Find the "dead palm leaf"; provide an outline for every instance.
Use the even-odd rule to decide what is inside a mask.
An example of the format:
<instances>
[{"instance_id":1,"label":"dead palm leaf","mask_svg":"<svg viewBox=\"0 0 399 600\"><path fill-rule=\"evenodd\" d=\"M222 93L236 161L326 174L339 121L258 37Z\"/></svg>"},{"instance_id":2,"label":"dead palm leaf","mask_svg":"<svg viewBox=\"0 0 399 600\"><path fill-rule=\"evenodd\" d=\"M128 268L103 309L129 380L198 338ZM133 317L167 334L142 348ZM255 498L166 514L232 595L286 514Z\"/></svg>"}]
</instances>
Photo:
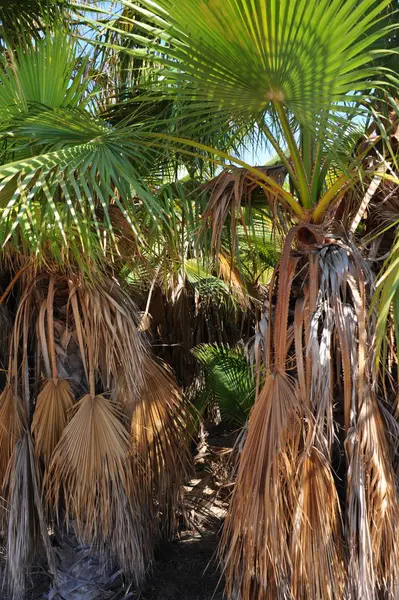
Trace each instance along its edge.
<instances>
[{"instance_id":1,"label":"dead palm leaf","mask_svg":"<svg viewBox=\"0 0 399 600\"><path fill-rule=\"evenodd\" d=\"M295 470L301 434L300 420L302 411L297 397L294 380L282 372L277 372L267 377L250 417L247 437L240 461L236 485L221 542L222 554L226 562L225 572L228 594L238 593L241 599L263 600L267 598L284 598L290 589L291 562L288 541L293 519Z\"/></svg>"},{"instance_id":2,"label":"dead palm leaf","mask_svg":"<svg viewBox=\"0 0 399 600\"><path fill-rule=\"evenodd\" d=\"M366 305L364 290L364 282L361 277L357 281L349 274L347 280L352 296L357 319L358 338L357 359L357 381L355 401L352 403L351 426L346 444L348 467L348 484L347 488L350 564L350 582L361 591L365 598L374 598L377 589L381 589L390 598L397 597L399 590L399 568L394 554L399 542L399 533L394 524L399 518L399 500L397 486L392 464L392 455L385 432L384 424L371 381L375 381L375 373L374 346L367 346L368 336Z\"/></svg>"},{"instance_id":3,"label":"dead palm leaf","mask_svg":"<svg viewBox=\"0 0 399 600\"><path fill-rule=\"evenodd\" d=\"M346 445L348 465L348 512L350 563L350 581L361 590L364 598L375 598L375 589L385 590L390 598L396 598L399 591L399 567L396 557L396 550L399 545L399 533L395 524L399 518L399 502L395 476L392 466L390 450L387 441L383 422L378 405L370 390L366 388L364 401L359 415L357 424L349 433Z\"/></svg>"},{"instance_id":4,"label":"dead palm leaf","mask_svg":"<svg viewBox=\"0 0 399 600\"><path fill-rule=\"evenodd\" d=\"M35 454L37 459L42 458L46 466L48 466L53 452L61 437L62 433L68 422L71 409L74 403L74 397L69 383L66 379L60 380L49 379L45 383L37 399L36 406L32 421L31 429L35 444Z\"/></svg>"},{"instance_id":5,"label":"dead palm leaf","mask_svg":"<svg viewBox=\"0 0 399 600\"><path fill-rule=\"evenodd\" d=\"M8 555L8 569L14 599L24 598L26 568L31 564L33 557L43 550L46 556L50 573L57 580L53 550L50 542L47 525L44 519L42 504L37 479L32 438L26 429L23 435L16 445L12 459L12 468L8 470L9 506L8 535L7 543Z\"/></svg>"},{"instance_id":6,"label":"dead palm leaf","mask_svg":"<svg viewBox=\"0 0 399 600\"><path fill-rule=\"evenodd\" d=\"M0 396L0 485L2 489L4 485L9 466L10 460L13 455L15 445L20 439L24 430L25 419L21 401L16 395L12 385L8 384Z\"/></svg>"},{"instance_id":7,"label":"dead palm leaf","mask_svg":"<svg viewBox=\"0 0 399 600\"><path fill-rule=\"evenodd\" d=\"M345 597L346 587L346 568L341 516L337 491L329 462L324 454L313 445L304 450L297 465L296 482L297 505L293 525L293 531L291 543L292 577L292 598L311 600L318 598L325 600L341 600Z\"/></svg>"},{"instance_id":8,"label":"dead palm leaf","mask_svg":"<svg viewBox=\"0 0 399 600\"><path fill-rule=\"evenodd\" d=\"M73 416L63 432L60 440L54 451L48 473L47 484L47 502L59 515L62 497L65 508L67 522L73 520L75 530L78 536L95 547L115 554L119 563L140 582L144 574L152 548L148 548L149 541L146 535L148 528L143 521L139 508L140 488L135 485L132 476L132 460L131 439L121 413L115 403L103 396L86 395L75 405Z\"/></svg>"},{"instance_id":9,"label":"dead palm leaf","mask_svg":"<svg viewBox=\"0 0 399 600\"><path fill-rule=\"evenodd\" d=\"M49 498L53 499L56 507L59 507L60 493L64 491L67 519L75 519L78 534L90 540L95 539L98 535L109 536L112 526L112 514L118 499L118 493L126 492L129 488L129 481L127 465L130 448L129 434L123 425L116 405L102 396L85 395L75 406L73 416L65 429L53 454L48 476Z\"/></svg>"},{"instance_id":10,"label":"dead palm leaf","mask_svg":"<svg viewBox=\"0 0 399 600\"><path fill-rule=\"evenodd\" d=\"M247 232L243 211L243 206L251 206L255 201L254 197L256 192L260 193L261 202L263 206L265 196L273 209L275 203L275 199L270 191L245 168L230 167L224 170L217 176L202 186L201 189L210 192L209 201L203 216L204 222L211 228L212 234L211 246L219 253L221 246L222 229L228 218L231 217L232 249L234 253L237 223L241 223ZM287 172L283 165L269 167L257 167L258 170L264 173L281 185L283 184Z\"/></svg>"},{"instance_id":11,"label":"dead palm leaf","mask_svg":"<svg viewBox=\"0 0 399 600\"><path fill-rule=\"evenodd\" d=\"M101 281L86 287L79 279L73 283L72 279L69 283L70 292L68 306L70 306L82 358L87 375L87 379L100 377L103 387L107 390L112 390L122 371L131 393L137 393L143 383L142 368L145 354L144 345L138 326L140 320L138 311L134 303L129 296L119 285L116 281Z\"/></svg>"},{"instance_id":12,"label":"dead palm leaf","mask_svg":"<svg viewBox=\"0 0 399 600\"><path fill-rule=\"evenodd\" d=\"M167 535L172 532L175 526L176 510L180 497L181 487L188 470L190 462L189 443L192 430L190 426L190 412L187 405L183 403L181 394L173 378L166 368L148 357L144 364L144 386L141 391L139 399L134 402L126 395L124 401L131 418L131 430L134 453L138 469L136 474L142 481L143 489L147 488L148 503L154 506L154 499L157 503L157 509L160 513L161 527Z\"/></svg>"}]
</instances>

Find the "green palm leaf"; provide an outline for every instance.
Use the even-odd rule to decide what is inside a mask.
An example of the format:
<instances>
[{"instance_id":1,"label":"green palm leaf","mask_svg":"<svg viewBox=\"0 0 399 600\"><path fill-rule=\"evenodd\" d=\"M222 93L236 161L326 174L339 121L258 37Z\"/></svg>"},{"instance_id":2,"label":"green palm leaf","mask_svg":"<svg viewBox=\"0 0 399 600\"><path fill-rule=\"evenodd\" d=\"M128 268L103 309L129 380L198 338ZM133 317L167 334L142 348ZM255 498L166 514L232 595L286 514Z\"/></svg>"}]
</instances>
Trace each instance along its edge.
<instances>
[{"instance_id":1,"label":"green palm leaf","mask_svg":"<svg viewBox=\"0 0 399 600\"><path fill-rule=\"evenodd\" d=\"M67 4L67 0L0 0L0 40L3 38L7 43L14 42L22 35L32 36L39 40L42 27L56 20L59 16L63 7Z\"/></svg>"},{"instance_id":2,"label":"green palm leaf","mask_svg":"<svg viewBox=\"0 0 399 600\"><path fill-rule=\"evenodd\" d=\"M377 70L370 65L379 52L369 48L393 28L385 23L376 28L383 9L389 5L389 1L363 0L362 4L355 0L189 0L183 3L174 0L142 1L147 19L153 22L153 29L146 28L147 38L154 35L161 42L148 43L157 62L168 67L161 73L165 91L179 86L178 96L227 107L240 114L260 114L275 102L284 104L300 121L313 123L314 117L331 110L347 113L353 109L348 102L357 100L356 93L371 89L378 84ZM141 9L129 0L123 0L123 5Z\"/></svg>"},{"instance_id":3,"label":"green palm leaf","mask_svg":"<svg viewBox=\"0 0 399 600\"><path fill-rule=\"evenodd\" d=\"M146 180L152 180L159 167L148 136L152 125L142 121L127 126L123 123L113 126L104 119L96 118L91 111L87 80L83 79L84 61L77 63L74 47L64 33L58 30L32 46L18 49L11 65L4 63L0 77L0 134L2 149L0 172L0 211L2 223L0 230L0 244L4 247L12 242L15 248L31 252L43 258L55 258L59 261L72 257L83 266L82 255L87 260L107 256L112 259L119 251L109 207L117 207L131 230L130 235L140 241L137 212L144 209L155 224L165 219L163 210L148 189Z\"/></svg>"},{"instance_id":4,"label":"green palm leaf","mask_svg":"<svg viewBox=\"0 0 399 600\"><path fill-rule=\"evenodd\" d=\"M278 200L299 218L305 218L301 206L308 210L316 205L326 193L326 174L332 159L340 152L340 134L353 130L355 116L369 114L370 94L377 89L386 87L386 76L396 81L392 73L375 61L390 52L380 39L394 30L395 25L387 23L384 11L390 0L365 0L360 4L355 0L250 0L189 0L183 5L175 0L144 0L138 4L127 0L122 0L121 4L144 19L128 18L110 18L105 27L129 40L132 46L115 44L113 50L148 57L154 64L152 88L160 98L178 101L183 108L179 118L191 119L192 127L202 133L212 131L222 115L229 115L229 128L245 131L242 124L255 126L272 147L287 170L294 189L294 196L254 169L248 168ZM227 159L242 166L248 166L220 148L217 142L213 146L188 130L168 130L166 134L154 133L154 143L157 138L175 145L181 152L193 157L206 153L219 163ZM345 176L317 208L314 217L315 222L320 221L333 196L353 179L353 157L350 164L341 165ZM148 98L144 93L141 99L145 102ZM133 47L135 43L141 46L140 50Z\"/></svg>"},{"instance_id":5,"label":"green palm leaf","mask_svg":"<svg viewBox=\"0 0 399 600\"><path fill-rule=\"evenodd\" d=\"M239 347L233 349L215 344L203 344L192 351L202 365L204 374L204 384L198 400L199 408L202 413L211 402L216 402L219 406L222 418L242 427L245 423L255 400L255 380L249 363L246 358L244 350Z\"/></svg>"}]
</instances>

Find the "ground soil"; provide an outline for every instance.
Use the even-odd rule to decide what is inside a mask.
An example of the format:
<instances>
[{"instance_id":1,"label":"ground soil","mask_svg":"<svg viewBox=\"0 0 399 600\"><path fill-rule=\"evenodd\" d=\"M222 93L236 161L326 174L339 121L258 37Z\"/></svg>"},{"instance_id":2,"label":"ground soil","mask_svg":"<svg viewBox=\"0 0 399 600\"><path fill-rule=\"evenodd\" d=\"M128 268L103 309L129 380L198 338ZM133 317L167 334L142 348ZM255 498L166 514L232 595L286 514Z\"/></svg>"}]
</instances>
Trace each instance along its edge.
<instances>
[{"instance_id":1,"label":"ground soil","mask_svg":"<svg viewBox=\"0 0 399 600\"><path fill-rule=\"evenodd\" d=\"M231 491L231 458L229 451L235 444L237 432L226 432L221 428L215 428L205 435L203 458L197 464L197 473L191 484L192 499L187 495L187 510L192 512L193 522L197 526L180 534L180 538L172 544L167 544L158 552L152 572L143 589L132 596L136 600L223 600L224 582L218 564L216 553L222 524ZM199 444L198 455L202 452Z\"/></svg>"},{"instance_id":2,"label":"ground soil","mask_svg":"<svg viewBox=\"0 0 399 600\"><path fill-rule=\"evenodd\" d=\"M188 535L180 540L163 548L159 554L152 573L145 586L140 592L136 592L132 597L136 600L223 600L223 585L215 556L217 545L217 535L209 532L199 537L195 537Z\"/></svg>"}]
</instances>

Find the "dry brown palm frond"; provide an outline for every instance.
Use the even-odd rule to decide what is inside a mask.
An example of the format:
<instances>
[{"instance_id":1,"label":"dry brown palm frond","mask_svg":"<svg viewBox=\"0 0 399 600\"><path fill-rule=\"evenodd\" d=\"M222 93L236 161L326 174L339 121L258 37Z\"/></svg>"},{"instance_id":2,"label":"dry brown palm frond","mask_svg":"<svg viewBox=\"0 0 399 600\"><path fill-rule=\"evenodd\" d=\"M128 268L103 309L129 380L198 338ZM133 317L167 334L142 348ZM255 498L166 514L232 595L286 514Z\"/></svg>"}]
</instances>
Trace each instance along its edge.
<instances>
[{"instance_id":1,"label":"dry brown palm frond","mask_svg":"<svg viewBox=\"0 0 399 600\"><path fill-rule=\"evenodd\" d=\"M356 269L354 262L347 248L334 244L323 246L318 255L320 273L317 297L309 325L309 333L307 343L308 364L310 377L308 381L310 402L316 418L317 435L326 442L327 453L331 454L334 439L338 428L334 418L334 386L338 385L343 393L343 402L344 426L348 428L351 405L352 391L356 389L357 371L357 345L352 341L356 339L356 313L350 301L350 293L347 280ZM337 376L336 378L334 368L338 356Z\"/></svg>"},{"instance_id":2,"label":"dry brown palm frond","mask_svg":"<svg viewBox=\"0 0 399 600\"><path fill-rule=\"evenodd\" d=\"M294 519L291 547L292 573L292 598L304 600L343 600L346 589L346 568L341 519L338 495L328 459L314 445L303 451L297 466L296 485L298 503Z\"/></svg>"},{"instance_id":3,"label":"dry brown palm frond","mask_svg":"<svg viewBox=\"0 0 399 600\"><path fill-rule=\"evenodd\" d=\"M303 352L304 344L304 328L305 330L305 341L307 332L305 325L305 318L308 307L308 298L299 298L295 303L294 326L294 332L295 352L297 371L299 393L303 402L308 404L307 400L308 394L306 383L306 364L304 360L304 350Z\"/></svg>"},{"instance_id":4,"label":"dry brown palm frond","mask_svg":"<svg viewBox=\"0 0 399 600\"><path fill-rule=\"evenodd\" d=\"M190 463L189 441L192 433L190 408L182 400L181 393L171 375L165 367L148 357L144 364L144 384L138 400L134 401L127 395L120 395L131 418L131 429L134 453L138 467L137 476L143 480L143 488L147 487L148 497L148 504L152 504L156 499L161 518L161 526L167 534L174 529L177 505L179 501L182 484L187 475Z\"/></svg>"},{"instance_id":5,"label":"dry brown palm frond","mask_svg":"<svg viewBox=\"0 0 399 600\"><path fill-rule=\"evenodd\" d=\"M339 501L330 461L332 444L334 439L332 362L333 352L334 313L331 303L331 279L337 278L339 271L345 273L345 265L340 265L339 256L335 256L334 272L322 256L320 282L317 270L318 257L310 261L306 287L303 296L296 301L294 320L295 332L295 356L299 388L302 400L315 415L308 422L308 439L297 466L295 486L297 502L291 541L292 573L292 593L294 598L309 600L317 598L342 600L346 592L346 563ZM339 294L339 282L335 282L335 294ZM306 348L306 361L303 353Z\"/></svg>"},{"instance_id":6,"label":"dry brown palm frond","mask_svg":"<svg viewBox=\"0 0 399 600\"><path fill-rule=\"evenodd\" d=\"M49 379L45 383L37 399L35 410L32 421L31 429L35 444L35 454L37 459L42 458L47 468L53 452L61 437L62 433L68 422L71 409L74 403L74 397L69 383L66 379L60 380Z\"/></svg>"},{"instance_id":7,"label":"dry brown palm frond","mask_svg":"<svg viewBox=\"0 0 399 600\"><path fill-rule=\"evenodd\" d=\"M145 521L150 518L141 507L140 488L133 479L131 440L126 423L116 404L103 396L85 395L74 408L74 415L64 430L52 458L46 482L48 504L58 513L64 503L67 521L73 521L74 528L78 536L95 547L114 556L123 569L134 577L137 583L141 581L152 555L151 522Z\"/></svg>"},{"instance_id":8,"label":"dry brown palm frond","mask_svg":"<svg viewBox=\"0 0 399 600\"><path fill-rule=\"evenodd\" d=\"M15 445L21 437L23 433L25 421L25 417L21 401L16 395L12 385L8 384L0 396L0 487L3 488L10 461L14 451Z\"/></svg>"},{"instance_id":9,"label":"dry brown palm frond","mask_svg":"<svg viewBox=\"0 0 399 600\"><path fill-rule=\"evenodd\" d=\"M362 598L375 598L375 589L380 589L390 598L397 598L399 591L399 567L396 554L399 543L399 532L396 525L399 519L399 501L396 480L391 461L391 454L386 437L383 420L377 403L370 389L366 387L364 399L357 424L349 434L346 446L349 467L348 478L348 517L349 527L350 573L351 579L362 591Z\"/></svg>"},{"instance_id":10,"label":"dry brown palm frond","mask_svg":"<svg viewBox=\"0 0 399 600\"><path fill-rule=\"evenodd\" d=\"M112 532L112 516L121 497L132 490L129 469L130 437L126 428L121 420L121 416L115 404L103 396L86 395L74 406L74 414L63 432L60 440L54 451L48 474L48 499L54 501L55 507L59 507L61 491L64 495L67 520L74 518L78 535L86 539L91 540L99 536L107 537Z\"/></svg>"},{"instance_id":11,"label":"dry brown palm frond","mask_svg":"<svg viewBox=\"0 0 399 600\"><path fill-rule=\"evenodd\" d=\"M98 282L90 286L84 286L82 282L70 282L69 304L73 315L74 324L82 358L88 379L100 376L104 388L108 390L113 388L121 372L123 373L131 394L137 393L143 384L142 369L145 353L144 344L138 328L139 320L139 313L134 303L125 291L120 287L115 280Z\"/></svg>"},{"instance_id":12,"label":"dry brown palm frond","mask_svg":"<svg viewBox=\"0 0 399 600\"><path fill-rule=\"evenodd\" d=\"M9 504L8 539L7 540L8 560L7 564L13 596L15 599L24 597L26 569L31 563L34 556L38 554L38 550L44 550L47 560L50 573L56 578L55 559L43 513L41 499L37 482L33 444L30 434L26 430L16 445L12 459L12 468L8 470Z\"/></svg>"},{"instance_id":13,"label":"dry brown palm frond","mask_svg":"<svg viewBox=\"0 0 399 600\"><path fill-rule=\"evenodd\" d=\"M246 225L242 209L244 205L251 206L255 192L260 193L262 204L266 195L272 207L275 202L273 194L262 188L260 182L244 168L231 167L222 172L212 180L201 186L201 189L210 191L210 196L208 204L203 216L204 222L211 227L212 235L212 247L219 253L221 246L222 229L228 217L231 217L232 246L235 250L236 228L240 221L246 231ZM266 167L256 167L282 186L286 173L285 166Z\"/></svg>"},{"instance_id":14,"label":"dry brown palm frond","mask_svg":"<svg viewBox=\"0 0 399 600\"><path fill-rule=\"evenodd\" d=\"M317 435L326 440L327 451L330 456L333 442L335 425L333 417L333 392L332 369L334 322L334 315L328 289L326 293L323 286L324 282L322 278L321 287L317 302L317 307L310 321L309 336L307 344L307 350L311 358L311 380L308 392L311 405L316 413Z\"/></svg>"},{"instance_id":15,"label":"dry brown palm frond","mask_svg":"<svg viewBox=\"0 0 399 600\"><path fill-rule=\"evenodd\" d=\"M294 337L294 331L293 327L289 336L288 331L288 326L289 306L291 295L291 291L296 268L298 262L298 258L291 256L291 249L296 231L295 229L290 232L286 239L280 262L278 266L278 293L275 314L275 318L273 335L274 347L274 363L276 368L280 370L285 370L288 347L292 342ZM270 364L270 356L265 361ZM268 354L270 355L270 348Z\"/></svg>"},{"instance_id":16,"label":"dry brown palm frond","mask_svg":"<svg viewBox=\"0 0 399 600\"><path fill-rule=\"evenodd\" d=\"M375 363L373 346L370 342L370 331L373 326L373 318L367 321L365 286L364 280L361 273L357 278L348 273L346 277L351 294L357 321L357 362L356 377L352 399L350 427L345 445L348 465L347 495L348 543L350 556L349 571L350 594L357 593L363 598L374 600L380 592L387 598L397 598L399 593L399 567L395 553L399 543L399 532L396 526L399 516L399 500L396 479L392 465L393 453L389 445L383 420L374 391L375 374L373 370Z\"/></svg>"},{"instance_id":17,"label":"dry brown palm frond","mask_svg":"<svg viewBox=\"0 0 399 600\"><path fill-rule=\"evenodd\" d=\"M287 356L295 336L295 328L288 325L289 306L292 286L299 258L292 256L291 250L296 234L296 228L287 237L278 269L278 289L274 323L265 351L265 365L268 370L273 363L274 371L268 375L250 416L247 437L241 457L231 508L227 518L221 544L221 554L225 564L227 590L229 594L237 593L241 600L287 599L291 597L291 560L289 542L296 502L295 497L295 470L302 441L303 420L305 409L295 380L286 374Z\"/></svg>"},{"instance_id":18,"label":"dry brown palm frond","mask_svg":"<svg viewBox=\"0 0 399 600\"><path fill-rule=\"evenodd\" d=\"M348 465L347 484L347 518L348 526L347 539L349 550L348 581L348 592L356 597L364 598L366 600L375 600L375 576L373 568L373 558L371 544L365 485L365 474L358 432L353 427L348 433L345 444Z\"/></svg>"},{"instance_id":19,"label":"dry brown palm frond","mask_svg":"<svg viewBox=\"0 0 399 600\"><path fill-rule=\"evenodd\" d=\"M295 382L284 373L278 372L268 376L250 417L246 442L241 456L236 485L221 542L221 553L225 561L225 571L228 594L238 593L240 600L284 599L290 596L291 563L288 538L292 525L294 505L294 481L301 434L301 406L296 393Z\"/></svg>"}]
</instances>

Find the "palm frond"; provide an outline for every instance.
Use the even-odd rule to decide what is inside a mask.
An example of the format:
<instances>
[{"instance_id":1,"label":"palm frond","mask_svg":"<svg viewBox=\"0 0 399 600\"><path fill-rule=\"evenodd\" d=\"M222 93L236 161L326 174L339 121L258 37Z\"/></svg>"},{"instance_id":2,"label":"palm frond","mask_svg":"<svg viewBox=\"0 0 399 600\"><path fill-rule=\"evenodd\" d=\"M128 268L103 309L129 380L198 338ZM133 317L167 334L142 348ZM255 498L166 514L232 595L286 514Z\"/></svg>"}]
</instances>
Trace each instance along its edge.
<instances>
[{"instance_id":1,"label":"palm frond","mask_svg":"<svg viewBox=\"0 0 399 600\"><path fill-rule=\"evenodd\" d=\"M262 111L273 100L283 101L292 112L304 117L329 109L358 90L370 89L369 77L376 72L369 68L370 56L368 48L372 42L381 38L389 29L376 27L376 21L388 2L375 2L368 0L361 10L356 2L332 3L327 0L311 6L299 0L294 3L270 1L266 2L228 1L224 3L193 0L181 7L171 0L159 0L156 4L146 1L140 12L154 23L153 31L167 42L169 46L154 46L162 52L156 61L175 67L175 71L166 73L168 84L184 81L187 90L201 100L209 100L218 105L227 104L239 111ZM185 67L179 73L179 60ZM305 77L312 77L307 86ZM173 64L169 57L177 60Z\"/></svg>"},{"instance_id":2,"label":"palm frond","mask_svg":"<svg viewBox=\"0 0 399 600\"><path fill-rule=\"evenodd\" d=\"M69 279L69 299L68 304L72 313L81 355L85 369L88 386L94 389L98 378L106 390L111 390L122 372L126 380L129 391L133 395L138 393L143 384L143 378L142 367L145 356L144 342L138 329L139 317L137 308L128 294L115 280L107 283L98 282L91 286L86 286L80 279Z\"/></svg>"},{"instance_id":3,"label":"palm frond","mask_svg":"<svg viewBox=\"0 0 399 600\"><path fill-rule=\"evenodd\" d=\"M223 533L221 546L226 563L225 569L228 594L232 596L238 593L240 597L260 600L266 597L274 598L283 597L282 592L289 593L290 581L290 555L287 536L292 523L295 492L292 485L298 453L300 430L299 421L302 410L296 394L294 381L282 372L267 377L250 417L246 442L241 456L236 485Z\"/></svg>"},{"instance_id":4,"label":"palm frond","mask_svg":"<svg viewBox=\"0 0 399 600\"><path fill-rule=\"evenodd\" d=\"M73 258L83 271L86 262L81 259L82 254L91 259L108 256L111 261L118 258L118 227L114 231L112 215L114 208L119 208L130 231L124 235L138 241L140 237L138 212L143 208L153 220L153 227L157 218L163 220L165 216L150 192L146 182L159 172L160 163L154 160L155 155L149 137L143 130L151 131L152 123L111 126L109 122L95 116L90 108L90 100L84 62L78 66L74 48L65 32L57 30L54 35L50 32L36 44L26 47L17 48L10 66L5 60L0 78L4 92L0 101L0 136L3 142L0 172L0 207L3 225L0 234L0 245L23 248L35 255L62 261ZM132 197L138 197L139 202L131 202Z\"/></svg>"},{"instance_id":5,"label":"palm frond","mask_svg":"<svg viewBox=\"0 0 399 600\"><path fill-rule=\"evenodd\" d=\"M38 40L35 44L27 44L11 51L11 56L0 56L0 81L2 88L2 92L0 100L0 122L2 126L8 120L35 107L42 107L48 109L58 109L62 107L83 107L89 101L88 90L88 81L84 76L85 62L77 68L76 45L62 29L58 28L53 32L48 32L43 39Z\"/></svg>"},{"instance_id":6,"label":"palm frond","mask_svg":"<svg viewBox=\"0 0 399 600\"><path fill-rule=\"evenodd\" d=\"M182 483L187 476L191 460L188 446L193 430L192 416L188 405L183 402L180 392L170 373L153 359L148 358L144 364L144 385L141 390L139 399L133 400L122 390L120 398L127 408L131 421L131 433L136 466L136 476L142 483L142 487L148 495L147 502L150 511L159 510L159 515L154 519L159 519L161 531L169 536L174 529L177 509L179 503Z\"/></svg>"},{"instance_id":7,"label":"palm frond","mask_svg":"<svg viewBox=\"0 0 399 600\"><path fill-rule=\"evenodd\" d=\"M74 518L77 534L90 541L104 540L110 537L116 524L115 518L121 518L124 505L129 506L129 499L133 490L129 465L131 452L130 438L126 427L123 423L123 417L114 403L103 396L94 396L86 395L76 404L72 418L64 430L60 440L54 451L48 474L48 500L54 502L57 511L60 507L61 491L65 500L65 508L68 521Z\"/></svg>"},{"instance_id":8,"label":"palm frond","mask_svg":"<svg viewBox=\"0 0 399 600\"><path fill-rule=\"evenodd\" d=\"M221 239L223 227L228 219L231 224L231 251L236 252L236 235L237 225L240 224L249 237L251 233L251 225L246 217L243 207L248 206L249 210L256 207L263 207L268 204L271 208L275 208L275 197L272 193L262 189L262 182L258 180L244 168L231 168L223 171L213 179L202 186L202 190L211 192L208 203L203 215L204 227L210 227L212 234L211 245L218 253L221 248ZM282 187L286 175L286 171L283 165L275 167L256 167L260 172L264 172Z\"/></svg>"},{"instance_id":9,"label":"palm frond","mask_svg":"<svg viewBox=\"0 0 399 600\"><path fill-rule=\"evenodd\" d=\"M0 484L3 489L9 465L14 452L15 446L22 436L24 429L25 421L25 417L21 400L16 395L13 387L9 383L0 395Z\"/></svg>"},{"instance_id":10,"label":"palm frond","mask_svg":"<svg viewBox=\"0 0 399 600\"><path fill-rule=\"evenodd\" d=\"M44 385L42 390L38 396L32 422L31 429L35 444L35 454L38 459L42 458L48 467L53 452L61 437L62 433L66 426L74 403L74 397L68 380L55 380L49 379Z\"/></svg>"},{"instance_id":11,"label":"palm frond","mask_svg":"<svg viewBox=\"0 0 399 600\"><path fill-rule=\"evenodd\" d=\"M342 517L340 513L339 500L331 468L324 454L313 446L309 449L305 448L298 462L295 486L299 495L297 508L293 521L293 532L291 545L292 575L293 586L292 593L294 598L318 598L332 599L345 597L347 578L342 526ZM322 505L323 511L319 510Z\"/></svg>"},{"instance_id":12,"label":"palm frond","mask_svg":"<svg viewBox=\"0 0 399 600\"><path fill-rule=\"evenodd\" d=\"M12 467L9 471L9 512L7 545L8 551L8 568L13 597L17 599L24 597L26 572L32 561L33 556L37 556L39 551L46 555L49 571L56 579L55 566L55 559L49 536L47 525L44 518L43 509L37 479L33 445L29 432L25 430L23 435L16 445L12 459Z\"/></svg>"},{"instance_id":13,"label":"palm frond","mask_svg":"<svg viewBox=\"0 0 399 600\"><path fill-rule=\"evenodd\" d=\"M385 432L383 422L377 402L370 389L366 389L364 401L359 414L356 426L349 434L347 442L348 474L348 508L350 561L349 566L350 586L361 591L364 597L373 598L375 588L382 588L394 598L397 591L399 576L397 562L393 558L398 542L397 530L392 525L398 517L399 503L395 476L390 458L390 451Z\"/></svg>"},{"instance_id":14,"label":"palm frond","mask_svg":"<svg viewBox=\"0 0 399 600\"><path fill-rule=\"evenodd\" d=\"M202 344L193 350L194 355L202 365L204 373L204 383L199 393L198 403L200 412L204 412L210 403L217 403L220 409L222 418L235 424L243 426L247 420L251 409L255 401L255 379L254 374L242 348L231 349L227 347L214 344Z\"/></svg>"},{"instance_id":15,"label":"palm frond","mask_svg":"<svg viewBox=\"0 0 399 600\"><path fill-rule=\"evenodd\" d=\"M0 168L0 194L2 198L2 210L3 226L0 239L2 246L22 244L36 256L47 256L60 262L69 255L84 268L81 253L95 260L108 254L111 258L118 255L116 236L110 216L110 204L118 206L131 228L131 235L140 240L140 234L133 223L137 222L137 205L130 203L130 198L138 193L147 205L149 214L160 216L159 211L136 171L132 160L146 162L143 140L134 142L134 132L126 143L123 154L120 152L122 140L120 132L112 131L104 124L82 111L65 109L62 114L42 113L35 117L27 117L22 125L11 126L13 139L28 140L24 147L28 151L30 144L42 144L43 152L36 157L26 158L3 164ZM99 209L103 215L100 222Z\"/></svg>"},{"instance_id":16,"label":"palm frond","mask_svg":"<svg viewBox=\"0 0 399 600\"><path fill-rule=\"evenodd\" d=\"M137 40L147 37L162 40L151 44L156 63L166 66L161 72L164 92L170 95L170 88L179 88L179 96L210 104L209 109L226 107L241 115L259 114L275 102L282 102L300 121L314 124L314 118L331 110L343 113L353 110L350 101L357 103L357 95L378 85L379 73L371 64L373 54L370 47L393 29L383 21L378 28L378 20L383 18L380 12L390 3L367 0L361 11L355 0L336 3L324 0L316 5L297 0L293 3L257 0L253 2L229 0L223 3L192 0L182 7L172 0L144 1L143 8L127 0L122 4L132 7L144 17L151 26L133 19L134 24L142 28L143 36L132 33L125 36Z\"/></svg>"}]
</instances>

